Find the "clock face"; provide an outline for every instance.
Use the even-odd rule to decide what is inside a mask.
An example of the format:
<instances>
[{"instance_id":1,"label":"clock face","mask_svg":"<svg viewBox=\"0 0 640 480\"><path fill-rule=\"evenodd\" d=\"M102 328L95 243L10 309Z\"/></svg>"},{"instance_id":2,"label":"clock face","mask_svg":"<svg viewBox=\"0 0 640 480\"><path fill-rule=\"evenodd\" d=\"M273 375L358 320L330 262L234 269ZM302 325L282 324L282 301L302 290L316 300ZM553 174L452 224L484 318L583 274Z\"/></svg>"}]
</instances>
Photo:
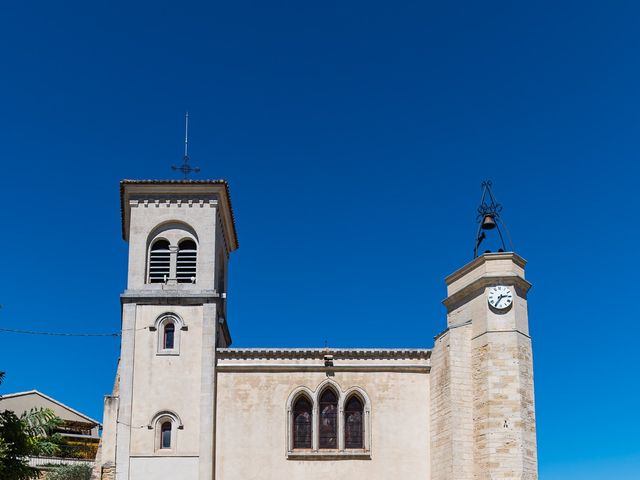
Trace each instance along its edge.
<instances>
[{"instance_id":1,"label":"clock face","mask_svg":"<svg viewBox=\"0 0 640 480\"><path fill-rule=\"evenodd\" d=\"M509 287L503 286L494 286L489 289L488 296L488 301L489 305L498 310L503 310L511 306L513 299L513 295Z\"/></svg>"}]
</instances>

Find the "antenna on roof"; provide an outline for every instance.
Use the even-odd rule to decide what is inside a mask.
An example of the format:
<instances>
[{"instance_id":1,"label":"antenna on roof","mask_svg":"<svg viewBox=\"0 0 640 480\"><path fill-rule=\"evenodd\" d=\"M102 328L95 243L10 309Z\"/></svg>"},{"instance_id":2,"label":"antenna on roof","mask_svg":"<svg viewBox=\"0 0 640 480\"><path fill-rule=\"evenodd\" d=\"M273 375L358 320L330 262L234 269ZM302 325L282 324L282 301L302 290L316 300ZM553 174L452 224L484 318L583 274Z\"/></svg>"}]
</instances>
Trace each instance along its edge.
<instances>
[{"instance_id":1,"label":"antenna on roof","mask_svg":"<svg viewBox=\"0 0 640 480\"><path fill-rule=\"evenodd\" d=\"M200 172L200 167L191 167L189 163L188 148L188 123L189 115L186 111L185 118L185 134L184 149L183 164L178 167L174 165L170 168L175 171L179 170L183 173L185 180L191 172L196 173Z\"/></svg>"}]
</instances>

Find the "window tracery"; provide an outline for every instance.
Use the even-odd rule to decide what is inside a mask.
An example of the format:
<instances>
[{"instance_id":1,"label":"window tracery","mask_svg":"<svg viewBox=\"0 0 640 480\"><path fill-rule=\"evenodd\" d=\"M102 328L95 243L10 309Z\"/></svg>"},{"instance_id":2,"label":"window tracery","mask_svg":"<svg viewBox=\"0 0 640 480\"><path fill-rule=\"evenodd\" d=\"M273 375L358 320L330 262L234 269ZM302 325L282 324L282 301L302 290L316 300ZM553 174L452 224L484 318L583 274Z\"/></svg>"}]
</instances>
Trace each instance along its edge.
<instances>
[{"instance_id":1,"label":"window tracery","mask_svg":"<svg viewBox=\"0 0 640 480\"><path fill-rule=\"evenodd\" d=\"M337 455L369 459L371 450L370 443L371 434L370 423L370 405L367 394L359 387L350 387L345 393L333 379L327 379L312 393L307 387L299 387L290 394L288 402L288 458L332 458Z\"/></svg>"}]
</instances>

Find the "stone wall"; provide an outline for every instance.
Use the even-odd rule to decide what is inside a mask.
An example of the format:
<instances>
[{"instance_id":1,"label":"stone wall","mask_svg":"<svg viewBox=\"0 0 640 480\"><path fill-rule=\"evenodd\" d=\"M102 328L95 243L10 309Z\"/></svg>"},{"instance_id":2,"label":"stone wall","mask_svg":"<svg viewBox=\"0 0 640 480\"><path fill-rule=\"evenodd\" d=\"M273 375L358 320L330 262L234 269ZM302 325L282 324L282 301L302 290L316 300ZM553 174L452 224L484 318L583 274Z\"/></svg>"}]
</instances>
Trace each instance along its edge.
<instances>
[{"instance_id":1,"label":"stone wall","mask_svg":"<svg viewBox=\"0 0 640 480\"><path fill-rule=\"evenodd\" d=\"M480 337L474 342L473 353L474 412L475 467L474 480L512 479L533 480L537 478L532 364L530 340L517 332L491 332Z\"/></svg>"},{"instance_id":2,"label":"stone wall","mask_svg":"<svg viewBox=\"0 0 640 480\"><path fill-rule=\"evenodd\" d=\"M447 278L449 296L444 302L448 310L448 330L437 338L432 358L432 480L537 480L537 465L534 394L531 340L528 333L527 293L531 285L524 278L524 260L512 253L483 255ZM514 302L510 309L493 309L486 303L489 288L496 285L506 285L514 295Z\"/></svg>"},{"instance_id":3,"label":"stone wall","mask_svg":"<svg viewBox=\"0 0 640 480\"><path fill-rule=\"evenodd\" d=\"M387 360L388 367L381 366L379 371L336 371L330 376L321 371L308 371L304 364L281 371L270 371L265 365L256 367L255 371L226 371L219 365L217 380L216 480L232 480L263 479L268 480L293 479L319 480L328 478L381 480L398 479L410 479L425 480L431 478L429 456L430 431L429 408L429 374L423 369L419 371L405 371L395 364L403 360ZM288 451L288 401L296 390L303 387L314 395L320 392L328 377L342 398L355 387L366 393L370 401L370 438L365 439L365 446L370 440L370 451ZM286 362L282 359L273 359L274 369ZM363 370L372 370L373 361L365 362ZM341 361L335 360L338 368Z\"/></svg>"},{"instance_id":4,"label":"stone wall","mask_svg":"<svg viewBox=\"0 0 640 480\"><path fill-rule=\"evenodd\" d=\"M471 325L467 324L447 331L438 338L432 356L431 387L432 451L431 456L433 480L471 480L473 473L473 405L470 400L472 396L471 357L470 343Z\"/></svg>"},{"instance_id":5,"label":"stone wall","mask_svg":"<svg viewBox=\"0 0 640 480\"><path fill-rule=\"evenodd\" d=\"M449 355L450 344L449 339L449 330L436 338L432 354L431 387L431 464L432 478L442 480L453 480L452 456L451 409L451 379Z\"/></svg>"},{"instance_id":6,"label":"stone wall","mask_svg":"<svg viewBox=\"0 0 640 480\"><path fill-rule=\"evenodd\" d=\"M101 475L100 480L115 480L116 476L115 478L116 470L115 465L106 465L101 467Z\"/></svg>"}]
</instances>

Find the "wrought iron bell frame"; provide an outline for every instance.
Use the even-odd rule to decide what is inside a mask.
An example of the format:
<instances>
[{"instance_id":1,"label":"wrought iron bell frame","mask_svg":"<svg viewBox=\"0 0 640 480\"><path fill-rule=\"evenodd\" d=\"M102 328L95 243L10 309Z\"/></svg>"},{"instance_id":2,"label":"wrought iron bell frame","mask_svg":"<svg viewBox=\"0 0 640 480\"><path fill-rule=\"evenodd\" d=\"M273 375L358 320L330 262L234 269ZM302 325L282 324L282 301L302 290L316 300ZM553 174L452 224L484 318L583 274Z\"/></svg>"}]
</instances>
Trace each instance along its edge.
<instances>
[{"instance_id":1,"label":"wrought iron bell frame","mask_svg":"<svg viewBox=\"0 0 640 480\"><path fill-rule=\"evenodd\" d=\"M476 222L478 223L473 258L477 258L480 245L486 237L485 230L497 230L502 246L502 251L506 251L507 247L505 241L502 231L504 228L512 251L513 251L513 244L507 228L500 215L502 209L502 205L496 201L491 188L493 183L489 180L484 180L481 185L482 189L482 193L480 205L477 210ZM493 227L485 227L489 223L488 218L492 221Z\"/></svg>"}]
</instances>

